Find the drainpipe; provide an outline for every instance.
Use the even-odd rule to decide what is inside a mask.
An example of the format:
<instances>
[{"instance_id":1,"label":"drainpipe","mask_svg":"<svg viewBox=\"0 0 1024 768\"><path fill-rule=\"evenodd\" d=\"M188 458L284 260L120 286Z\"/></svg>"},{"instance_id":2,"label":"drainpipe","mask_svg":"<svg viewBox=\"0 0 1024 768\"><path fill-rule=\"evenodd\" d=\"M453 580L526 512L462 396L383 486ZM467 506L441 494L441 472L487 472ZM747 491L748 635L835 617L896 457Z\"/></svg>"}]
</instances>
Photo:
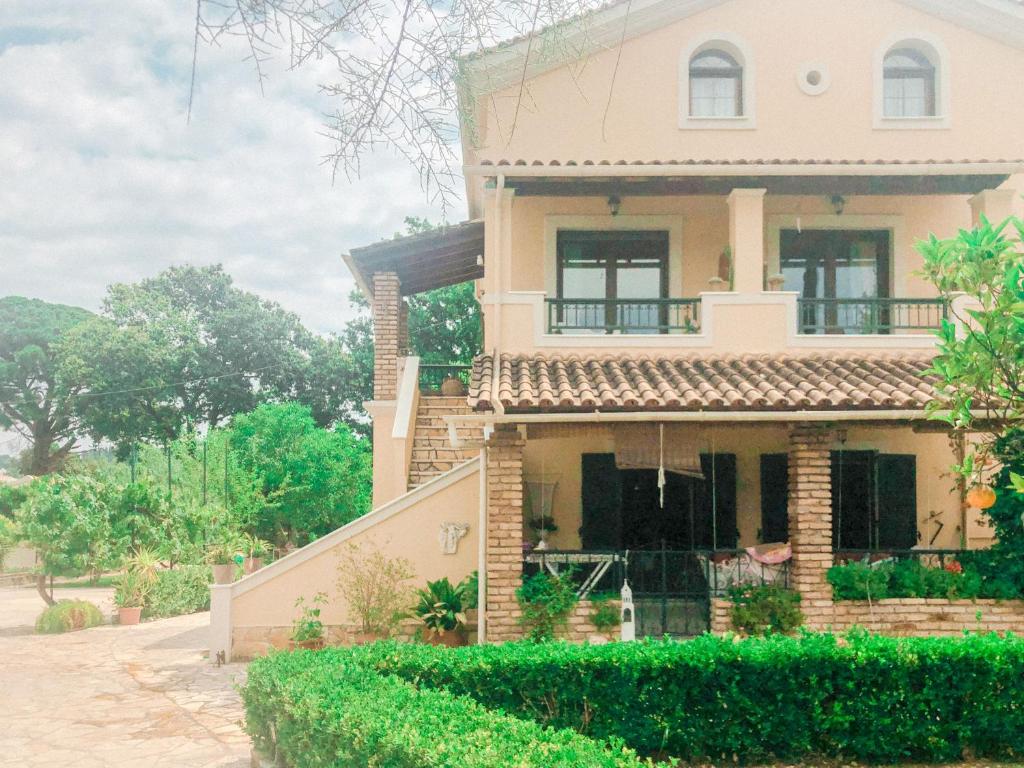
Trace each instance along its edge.
<instances>
[{"instance_id":1,"label":"drainpipe","mask_svg":"<svg viewBox=\"0 0 1024 768\"><path fill-rule=\"evenodd\" d=\"M481 645L486 643L486 633L487 621L486 610L487 564L487 500L487 457L488 451L485 445L481 450L479 456L480 461L479 472L479 495L478 548L478 608L477 643Z\"/></svg>"},{"instance_id":2,"label":"drainpipe","mask_svg":"<svg viewBox=\"0 0 1024 768\"><path fill-rule=\"evenodd\" d=\"M506 254L503 253L503 230L505 175L499 174L496 181L495 224L495 239L497 250L500 256L498 260L495 285L499 300L493 305L495 310L494 315L495 341L492 353L493 366L490 399L492 407L497 414L504 415L504 409L498 397L500 361L500 344L502 329L503 301L506 288L504 283L505 261Z\"/></svg>"}]
</instances>

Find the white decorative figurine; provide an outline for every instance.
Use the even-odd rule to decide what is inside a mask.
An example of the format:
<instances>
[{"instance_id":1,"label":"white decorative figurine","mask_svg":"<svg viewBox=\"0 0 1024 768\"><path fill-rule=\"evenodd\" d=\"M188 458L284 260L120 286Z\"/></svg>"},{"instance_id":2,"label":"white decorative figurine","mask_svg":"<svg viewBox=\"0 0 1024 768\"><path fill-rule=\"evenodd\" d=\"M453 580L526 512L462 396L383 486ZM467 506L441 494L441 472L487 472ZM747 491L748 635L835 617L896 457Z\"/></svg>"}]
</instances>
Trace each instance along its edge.
<instances>
[{"instance_id":1,"label":"white decorative figurine","mask_svg":"<svg viewBox=\"0 0 1024 768\"><path fill-rule=\"evenodd\" d=\"M626 579L620 592L621 600L621 640L625 642L634 641L636 636L635 631L635 612L632 591Z\"/></svg>"},{"instance_id":2,"label":"white decorative figurine","mask_svg":"<svg viewBox=\"0 0 1024 768\"><path fill-rule=\"evenodd\" d=\"M469 529L469 523L443 522L441 524L438 538L442 553L446 555L453 555L457 553L458 543L467 533Z\"/></svg>"}]
</instances>

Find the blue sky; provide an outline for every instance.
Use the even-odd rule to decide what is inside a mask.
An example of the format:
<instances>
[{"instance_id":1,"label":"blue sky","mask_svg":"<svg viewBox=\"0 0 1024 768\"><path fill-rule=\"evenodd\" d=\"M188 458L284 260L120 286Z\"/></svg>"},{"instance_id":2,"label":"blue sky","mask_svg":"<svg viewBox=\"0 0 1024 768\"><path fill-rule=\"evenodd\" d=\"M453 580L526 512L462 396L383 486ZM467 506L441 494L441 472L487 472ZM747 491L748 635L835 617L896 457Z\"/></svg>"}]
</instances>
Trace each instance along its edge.
<instances>
[{"instance_id":1,"label":"blue sky","mask_svg":"<svg viewBox=\"0 0 1024 768\"><path fill-rule=\"evenodd\" d=\"M263 97L242 45L230 41L220 48L200 48L198 86L191 125L185 119L192 48L192 0L2 0L0 16L0 295L17 294L97 309L109 282L138 280L176 263L223 263L241 287L277 301L301 316L309 327L322 333L338 330L351 315L346 297L354 284L340 260L340 253L399 231L407 214L439 219L441 213L427 203L414 170L388 155L368 159L361 180L331 182L330 169L320 164L330 145L320 134L322 115L332 106L317 95L317 83L330 78L330 69L289 72L272 65ZM457 205L449 218L460 219L465 206Z\"/></svg>"}]
</instances>

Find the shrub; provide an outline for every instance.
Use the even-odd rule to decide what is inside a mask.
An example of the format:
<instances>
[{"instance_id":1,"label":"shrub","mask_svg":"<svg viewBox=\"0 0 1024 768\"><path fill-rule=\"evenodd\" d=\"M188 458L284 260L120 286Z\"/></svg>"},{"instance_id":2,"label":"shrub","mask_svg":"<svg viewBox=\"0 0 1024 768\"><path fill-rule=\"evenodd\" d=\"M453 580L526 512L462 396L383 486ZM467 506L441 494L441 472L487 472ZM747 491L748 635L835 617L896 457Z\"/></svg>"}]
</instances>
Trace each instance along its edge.
<instances>
[{"instance_id":1,"label":"shrub","mask_svg":"<svg viewBox=\"0 0 1024 768\"><path fill-rule=\"evenodd\" d=\"M884 562L873 566L859 562L833 566L828 572L828 579L833 587L834 600L857 600L891 598L919 598L964 599L988 598L1007 599L1021 596L1013 579L1002 577L998 569L989 567L990 560L984 552L963 552L956 561L948 561L944 567L927 566L916 560L902 560L894 563Z\"/></svg>"},{"instance_id":2,"label":"shrub","mask_svg":"<svg viewBox=\"0 0 1024 768\"><path fill-rule=\"evenodd\" d=\"M426 589L417 590L418 602L413 612L416 617L420 619L427 631L439 635L445 632L451 632L464 627L466 620L463 602L464 584L454 585L445 577L432 582L428 581Z\"/></svg>"},{"instance_id":3,"label":"shrub","mask_svg":"<svg viewBox=\"0 0 1024 768\"><path fill-rule=\"evenodd\" d=\"M386 766L390 768L495 768L512 765L523 768L638 768L645 764L623 745L597 741L564 729L555 730L484 708L467 697L427 688L419 688L394 676L377 674L347 648L313 652L279 653L252 662L242 694L246 712L246 728L258 750L282 757L287 764L297 766Z\"/></svg>"},{"instance_id":4,"label":"shrub","mask_svg":"<svg viewBox=\"0 0 1024 768\"><path fill-rule=\"evenodd\" d=\"M299 610L299 614L293 622L290 638L292 642L297 643L323 642L325 638L325 631L323 623L320 618L323 605L327 603L326 592L317 592L311 600L307 607L305 599L302 595L295 601L295 607Z\"/></svg>"},{"instance_id":5,"label":"shrub","mask_svg":"<svg viewBox=\"0 0 1024 768\"><path fill-rule=\"evenodd\" d=\"M181 566L172 570L162 570L157 573L157 578L148 595L142 615L148 618L162 618L199 612L209 609L210 595L211 571L208 566Z\"/></svg>"},{"instance_id":6,"label":"shrub","mask_svg":"<svg viewBox=\"0 0 1024 768\"><path fill-rule=\"evenodd\" d=\"M749 635L766 635L775 633L790 634L803 624L804 618L799 606L801 598L800 593L772 584L764 585L745 585L732 588L729 593L733 604L731 619L733 630Z\"/></svg>"},{"instance_id":7,"label":"shrub","mask_svg":"<svg viewBox=\"0 0 1024 768\"><path fill-rule=\"evenodd\" d=\"M520 623L527 629L529 638L537 643L554 639L558 631L565 628L569 615L577 603L578 599L568 571L558 576L542 571L529 576L524 576L522 584L516 591L516 597L521 609Z\"/></svg>"},{"instance_id":8,"label":"shrub","mask_svg":"<svg viewBox=\"0 0 1024 768\"><path fill-rule=\"evenodd\" d=\"M827 572L827 579L833 588L833 596L835 600L859 600L868 599L877 600L889 597L889 585L892 574L892 565L888 563L873 566L865 563L854 562L848 564L832 566Z\"/></svg>"},{"instance_id":9,"label":"shrub","mask_svg":"<svg viewBox=\"0 0 1024 768\"><path fill-rule=\"evenodd\" d=\"M410 562L404 558L388 559L380 550L364 551L355 545L349 545L338 566L338 588L348 604L354 620L359 623L361 631L387 637L395 635L402 618L407 615L415 596L408 582L415 575Z\"/></svg>"},{"instance_id":10,"label":"shrub","mask_svg":"<svg viewBox=\"0 0 1024 768\"><path fill-rule=\"evenodd\" d=\"M37 620L35 629L37 633L46 634L53 634L89 628L103 624L103 616L98 607L88 601L78 600L62 600L44 610Z\"/></svg>"},{"instance_id":11,"label":"shrub","mask_svg":"<svg viewBox=\"0 0 1024 768\"><path fill-rule=\"evenodd\" d=\"M616 602L617 596L613 593L606 593L591 596L592 610L590 616L590 621L599 632L608 634L619 628L621 621L621 612L619 606Z\"/></svg>"},{"instance_id":12,"label":"shrub","mask_svg":"<svg viewBox=\"0 0 1024 768\"><path fill-rule=\"evenodd\" d=\"M774 636L741 640L704 636L688 642L646 642L585 646L522 643L439 651L432 647L384 643L339 652L334 661L352 660L419 685L471 697L484 706L558 728L573 728L597 739L620 739L643 755L671 755L691 761L762 761L830 757L869 762L950 762L967 752L986 758L1010 758L1024 751L1024 640L988 635L942 638L886 638L853 632L844 639L830 635Z\"/></svg>"}]
</instances>

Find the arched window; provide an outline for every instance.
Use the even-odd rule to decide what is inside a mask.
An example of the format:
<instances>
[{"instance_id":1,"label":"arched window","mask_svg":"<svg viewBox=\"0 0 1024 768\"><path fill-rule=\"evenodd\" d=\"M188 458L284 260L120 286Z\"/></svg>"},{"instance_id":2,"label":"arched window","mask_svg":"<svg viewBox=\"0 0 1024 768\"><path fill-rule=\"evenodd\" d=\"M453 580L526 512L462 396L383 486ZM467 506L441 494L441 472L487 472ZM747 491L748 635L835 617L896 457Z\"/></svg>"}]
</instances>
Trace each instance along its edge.
<instances>
[{"instance_id":1,"label":"arched window","mask_svg":"<svg viewBox=\"0 0 1024 768\"><path fill-rule=\"evenodd\" d=\"M912 47L897 47L890 50L884 58L883 67L884 90L883 95L883 113L885 118L916 118L937 116L937 69L935 63L924 53Z\"/></svg>"},{"instance_id":2,"label":"arched window","mask_svg":"<svg viewBox=\"0 0 1024 768\"><path fill-rule=\"evenodd\" d=\"M743 117L743 68L733 56L721 49L708 49L695 54L690 61L689 72L690 117L713 118Z\"/></svg>"}]
</instances>

